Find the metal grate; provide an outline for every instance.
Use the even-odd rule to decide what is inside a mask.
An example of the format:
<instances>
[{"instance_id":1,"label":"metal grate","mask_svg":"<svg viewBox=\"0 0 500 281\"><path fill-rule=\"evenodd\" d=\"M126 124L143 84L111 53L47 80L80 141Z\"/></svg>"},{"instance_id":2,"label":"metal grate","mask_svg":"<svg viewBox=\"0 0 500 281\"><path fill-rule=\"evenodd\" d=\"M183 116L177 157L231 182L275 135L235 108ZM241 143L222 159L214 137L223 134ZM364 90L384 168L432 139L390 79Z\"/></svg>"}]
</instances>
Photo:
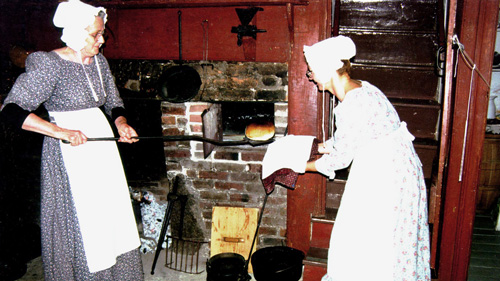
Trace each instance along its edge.
<instances>
[{"instance_id":1,"label":"metal grate","mask_svg":"<svg viewBox=\"0 0 500 281\"><path fill-rule=\"evenodd\" d=\"M199 274L205 271L199 267L200 251L201 247L208 242L200 239L190 239L180 238L172 236L167 236L166 259L165 266L169 268L174 270L192 274Z\"/></svg>"}]
</instances>

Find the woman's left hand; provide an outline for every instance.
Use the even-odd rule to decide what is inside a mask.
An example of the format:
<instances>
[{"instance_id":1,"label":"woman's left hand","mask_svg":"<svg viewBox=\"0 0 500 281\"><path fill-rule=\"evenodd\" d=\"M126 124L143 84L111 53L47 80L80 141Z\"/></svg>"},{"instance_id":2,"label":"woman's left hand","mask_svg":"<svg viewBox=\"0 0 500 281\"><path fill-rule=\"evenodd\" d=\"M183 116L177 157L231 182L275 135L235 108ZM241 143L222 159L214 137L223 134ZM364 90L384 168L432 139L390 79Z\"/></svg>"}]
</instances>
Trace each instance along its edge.
<instances>
[{"instance_id":1,"label":"woman's left hand","mask_svg":"<svg viewBox=\"0 0 500 281\"><path fill-rule=\"evenodd\" d=\"M128 124L125 117L121 116L115 120L115 124L116 126L120 137L118 141L120 142L133 143L139 141L136 137L138 137L138 136L135 130L129 125Z\"/></svg>"}]
</instances>

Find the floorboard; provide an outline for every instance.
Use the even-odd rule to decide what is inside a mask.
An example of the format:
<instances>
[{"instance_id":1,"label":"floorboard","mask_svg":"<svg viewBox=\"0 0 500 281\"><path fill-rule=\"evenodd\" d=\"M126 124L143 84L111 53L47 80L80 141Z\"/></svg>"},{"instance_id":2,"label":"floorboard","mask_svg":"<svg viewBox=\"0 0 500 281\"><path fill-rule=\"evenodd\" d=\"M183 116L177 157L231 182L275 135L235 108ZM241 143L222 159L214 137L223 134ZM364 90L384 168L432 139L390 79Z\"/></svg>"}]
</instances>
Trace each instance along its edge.
<instances>
[{"instance_id":1,"label":"floorboard","mask_svg":"<svg viewBox=\"0 0 500 281\"><path fill-rule=\"evenodd\" d=\"M500 281L500 232L495 230L495 222L493 216L477 214L475 219L471 249L471 255L468 276L468 281Z\"/></svg>"}]
</instances>

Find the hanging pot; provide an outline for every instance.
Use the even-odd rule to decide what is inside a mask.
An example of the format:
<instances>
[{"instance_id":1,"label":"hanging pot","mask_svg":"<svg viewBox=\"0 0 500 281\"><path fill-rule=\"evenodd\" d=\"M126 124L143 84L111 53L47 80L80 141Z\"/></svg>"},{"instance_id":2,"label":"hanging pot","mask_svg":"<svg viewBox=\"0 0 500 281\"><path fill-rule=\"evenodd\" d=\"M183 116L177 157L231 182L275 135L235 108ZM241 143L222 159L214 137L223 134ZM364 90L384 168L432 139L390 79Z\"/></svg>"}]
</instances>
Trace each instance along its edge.
<instances>
[{"instance_id":1,"label":"hanging pot","mask_svg":"<svg viewBox=\"0 0 500 281\"><path fill-rule=\"evenodd\" d=\"M161 82L160 87L160 94L161 98L168 102L177 103L187 102L193 98L198 94L200 88L201 82L200 76L196 70L188 66L184 65L177 65L179 66L174 66L166 70L162 75L160 79Z\"/></svg>"},{"instance_id":2,"label":"hanging pot","mask_svg":"<svg viewBox=\"0 0 500 281\"><path fill-rule=\"evenodd\" d=\"M198 94L202 82L199 73L193 68L187 65L183 65L182 58L181 11L178 11L179 46L179 65L173 66L169 68L160 76L159 93L161 98L167 101L175 103L179 103L188 101Z\"/></svg>"},{"instance_id":3,"label":"hanging pot","mask_svg":"<svg viewBox=\"0 0 500 281\"><path fill-rule=\"evenodd\" d=\"M276 246L274 247L268 247L259 249L252 255L251 260L253 268L253 272L254 276L257 281L273 281L278 280L297 281L301 278L302 274L303 260L305 256L302 251L290 247L282 246Z\"/></svg>"},{"instance_id":4,"label":"hanging pot","mask_svg":"<svg viewBox=\"0 0 500 281\"><path fill-rule=\"evenodd\" d=\"M245 260L243 256L239 254L235 253L221 253L211 257L207 262L206 271L207 269L207 281L245 281L250 280L250 276L249 276L245 267Z\"/></svg>"}]
</instances>

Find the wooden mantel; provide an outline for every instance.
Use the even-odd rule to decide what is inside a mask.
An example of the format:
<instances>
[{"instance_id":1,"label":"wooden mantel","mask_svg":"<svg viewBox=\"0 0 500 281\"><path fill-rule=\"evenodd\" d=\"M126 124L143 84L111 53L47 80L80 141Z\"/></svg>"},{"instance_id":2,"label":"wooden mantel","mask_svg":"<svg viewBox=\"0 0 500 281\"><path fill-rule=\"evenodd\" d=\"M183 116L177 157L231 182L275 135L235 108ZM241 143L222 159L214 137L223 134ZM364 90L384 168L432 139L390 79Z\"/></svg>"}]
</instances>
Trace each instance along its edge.
<instances>
[{"instance_id":1,"label":"wooden mantel","mask_svg":"<svg viewBox=\"0 0 500 281\"><path fill-rule=\"evenodd\" d=\"M112 7L114 6L122 8L168 8L211 7L247 6L273 6L296 5L307 5L310 0L224 0L226 1L220 0L143 0L145 1L137 0L124 1L122 0L112 0L110 1L90 1L95 4L106 4L107 7Z\"/></svg>"}]
</instances>

